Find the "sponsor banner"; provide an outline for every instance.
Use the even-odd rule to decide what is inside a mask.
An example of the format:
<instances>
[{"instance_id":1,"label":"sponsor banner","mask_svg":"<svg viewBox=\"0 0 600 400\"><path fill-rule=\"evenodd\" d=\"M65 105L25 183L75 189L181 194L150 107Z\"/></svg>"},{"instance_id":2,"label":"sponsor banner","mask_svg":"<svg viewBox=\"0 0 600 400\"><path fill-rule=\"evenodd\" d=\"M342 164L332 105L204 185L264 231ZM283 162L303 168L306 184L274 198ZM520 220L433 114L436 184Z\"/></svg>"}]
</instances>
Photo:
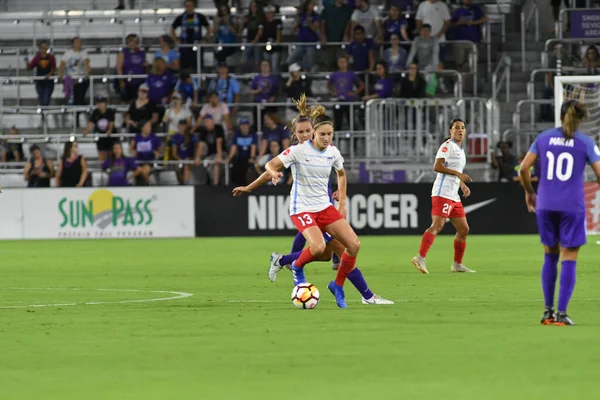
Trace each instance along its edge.
<instances>
[{"instance_id":1,"label":"sponsor banner","mask_svg":"<svg viewBox=\"0 0 600 400\"><path fill-rule=\"evenodd\" d=\"M86 239L105 238L194 237L194 192L192 187L149 187L147 188L122 188L26 189L22 190L23 227L23 238L28 239L76 238Z\"/></svg>"},{"instance_id":2,"label":"sponsor banner","mask_svg":"<svg viewBox=\"0 0 600 400\"><path fill-rule=\"evenodd\" d=\"M232 197L230 189L203 187L196 187L196 236L252 236L291 235L296 230L289 216L289 187L265 187L242 197ZM431 223L431 184L402 184L398 185L349 185L348 219L358 234L377 235L421 234ZM469 185L472 191L471 196L463 202L472 234L529 234L537 232L535 215L528 213L524 201L524 191L519 185L510 183L477 183ZM448 233L453 232L453 228L448 224L444 231Z\"/></svg>"},{"instance_id":3,"label":"sponsor banner","mask_svg":"<svg viewBox=\"0 0 600 400\"><path fill-rule=\"evenodd\" d=\"M595 10L573 10L569 11L570 24L569 33L571 38L580 38L585 39L596 38L600 38L600 8Z\"/></svg>"},{"instance_id":4,"label":"sponsor banner","mask_svg":"<svg viewBox=\"0 0 600 400\"><path fill-rule=\"evenodd\" d=\"M13 239L21 239L23 235L23 227L22 223L23 219L22 198L22 190L18 190L4 189L0 196L0 240Z\"/></svg>"}]
</instances>

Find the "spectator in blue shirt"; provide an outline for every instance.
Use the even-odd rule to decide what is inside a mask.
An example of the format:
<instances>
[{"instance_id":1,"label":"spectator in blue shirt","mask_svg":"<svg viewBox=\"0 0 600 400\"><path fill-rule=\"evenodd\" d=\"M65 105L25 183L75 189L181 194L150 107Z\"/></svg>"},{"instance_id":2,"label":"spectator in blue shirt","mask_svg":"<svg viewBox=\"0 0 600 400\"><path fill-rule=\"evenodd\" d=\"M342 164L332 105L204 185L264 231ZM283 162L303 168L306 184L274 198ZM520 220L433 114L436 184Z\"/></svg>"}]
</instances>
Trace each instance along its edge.
<instances>
[{"instance_id":1,"label":"spectator in blue shirt","mask_svg":"<svg viewBox=\"0 0 600 400\"><path fill-rule=\"evenodd\" d=\"M383 98L388 98L392 97L394 86L393 80L388 76L388 72L386 63L380 60L376 65L376 72L377 78L376 82L374 86L374 94L364 96L363 100L367 101L372 99Z\"/></svg>"},{"instance_id":2,"label":"spectator in blue shirt","mask_svg":"<svg viewBox=\"0 0 600 400\"><path fill-rule=\"evenodd\" d=\"M253 179L248 177L249 170L254 164L256 160L258 140L256 133L251 130L250 121L246 118L241 118L239 122L239 131L235 132L233 136L232 143L227 160L227 165L233 163L232 174L232 181L235 186L244 186Z\"/></svg>"},{"instance_id":3,"label":"spectator in blue shirt","mask_svg":"<svg viewBox=\"0 0 600 400\"><path fill-rule=\"evenodd\" d=\"M290 134L286 127L277 114L274 113L264 114L264 122L262 130L259 158L265 155L268 151L268 143L275 141L279 143L279 148L283 150L287 149L290 145Z\"/></svg>"},{"instance_id":4,"label":"spectator in blue shirt","mask_svg":"<svg viewBox=\"0 0 600 400\"><path fill-rule=\"evenodd\" d=\"M168 35L162 35L159 39L159 44L160 48L155 52L155 58L160 58L164 59L168 67L171 71L175 72L179 71L180 65L180 57L178 52L175 48L175 43L173 39Z\"/></svg>"},{"instance_id":5,"label":"spectator in blue shirt","mask_svg":"<svg viewBox=\"0 0 600 400\"><path fill-rule=\"evenodd\" d=\"M395 80L399 80L401 78L400 73L405 71L408 52L404 48L400 46L399 36L396 34L391 35L391 36L391 46L385 50L384 55L384 59L388 66L388 72L392 74L392 76Z\"/></svg>"},{"instance_id":6,"label":"spectator in blue shirt","mask_svg":"<svg viewBox=\"0 0 600 400\"><path fill-rule=\"evenodd\" d=\"M297 33L297 41L301 43L306 43L306 45L299 45L291 52L287 60L287 64L299 63L305 71L315 71L315 64L316 45L319 40L319 17L314 11L314 5L312 0L305 0L301 6L300 11L296 17L294 28L294 32Z\"/></svg>"},{"instance_id":7,"label":"spectator in blue shirt","mask_svg":"<svg viewBox=\"0 0 600 400\"><path fill-rule=\"evenodd\" d=\"M226 5L222 5L219 9L216 17L214 21L213 32L216 32L216 39L217 43L228 44L232 44L237 43L237 34L239 33L240 29L238 18L232 15L230 8ZM234 54L238 49L238 47L232 46L224 46L216 49L215 56L218 62L226 62L228 57Z\"/></svg>"},{"instance_id":8,"label":"spectator in blue shirt","mask_svg":"<svg viewBox=\"0 0 600 400\"><path fill-rule=\"evenodd\" d=\"M457 40L470 41L476 45L480 43L481 39L481 25L487 22L488 18L482 10L477 4L473 4L473 0L464 0L464 5L453 12L451 21L454 28L452 34L453 40ZM453 43L454 60L459 70L463 68L467 63L469 54L473 49L473 45L469 43Z\"/></svg>"},{"instance_id":9,"label":"spectator in blue shirt","mask_svg":"<svg viewBox=\"0 0 600 400\"><path fill-rule=\"evenodd\" d=\"M354 72L369 72L373 70L375 63L375 52L373 39L366 37L364 28L360 25L354 27L353 32L354 39L348 46L347 52L352 58L352 64Z\"/></svg>"},{"instance_id":10,"label":"spectator in blue shirt","mask_svg":"<svg viewBox=\"0 0 600 400\"><path fill-rule=\"evenodd\" d=\"M200 95L199 91L199 87L198 80L192 77L189 71L183 70L180 74L180 78L177 82L175 86L175 91L180 93L182 96L183 103L188 106L195 107L198 105Z\"/></svg>"},{"instance_id":11,"label":"spectator in blue shirt","mask_svg":"<svg viewBox=\"0 0 600 400\"><path fill-rule=\"evenodd\" d=\"M218 76L216 79L212 79L208 86L207 90L209 93L214 91L218 94L220 101L229 105L234 104L239 102L240 94L240 86L237 80L229 75L229 69L227 63L219 63L217 66L217 72Z\"/></svg>"}]
</instances>

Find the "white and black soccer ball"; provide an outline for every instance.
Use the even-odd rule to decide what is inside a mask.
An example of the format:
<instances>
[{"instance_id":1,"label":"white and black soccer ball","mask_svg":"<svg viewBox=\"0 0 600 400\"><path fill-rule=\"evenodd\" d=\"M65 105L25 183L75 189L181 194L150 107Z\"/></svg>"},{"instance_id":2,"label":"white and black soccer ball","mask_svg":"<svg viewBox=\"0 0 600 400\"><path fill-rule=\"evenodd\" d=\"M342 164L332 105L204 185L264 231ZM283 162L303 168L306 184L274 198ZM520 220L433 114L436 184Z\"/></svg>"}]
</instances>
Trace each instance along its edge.
<instances>
[{"instance_id":1,"label":"white and black soccer ball","mask_svg":"<svg viewBox=\"0 0 600 400\"><path fill-rule=\"evenodd\" d=\"M300 309L313 309L317 306L319 302L320 296L319 290L313 284L305 282L299 284L293 289L291 297L294 305L295 306Z\"/></svg>"}]
</instances>

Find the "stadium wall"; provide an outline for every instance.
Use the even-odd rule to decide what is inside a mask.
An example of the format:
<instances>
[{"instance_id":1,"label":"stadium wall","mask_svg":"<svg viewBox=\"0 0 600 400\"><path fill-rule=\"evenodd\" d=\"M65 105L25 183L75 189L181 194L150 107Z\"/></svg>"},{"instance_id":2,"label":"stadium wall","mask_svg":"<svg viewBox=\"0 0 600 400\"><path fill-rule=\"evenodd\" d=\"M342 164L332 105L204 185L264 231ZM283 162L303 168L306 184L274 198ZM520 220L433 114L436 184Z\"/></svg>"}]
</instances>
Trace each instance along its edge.
<instances>
[{"instance_id":1,"label":"stadium wall","mask_svg":"<svg viewBox=\"0 0 600 400\"><path fill-rule=\"evenodd\" d=\"M289 201L289 186L281 187L264 187L244 197L232 197L230 188L196 187L196 236L265 236L292 235L295 229L289 217L288 207ZM359 234L366 235L388 235L421 234L431 224L431 184L416 184L386 185L349 185L348 219ZM474 183L469 185L472 191L471 197L463 200L472 234L532 234L537 232L535 215L527 212L524 201L524 193L520 185L508 183ZM452 227L448 224L444 233L452 233Z\"/></svg>"}]
</instances>

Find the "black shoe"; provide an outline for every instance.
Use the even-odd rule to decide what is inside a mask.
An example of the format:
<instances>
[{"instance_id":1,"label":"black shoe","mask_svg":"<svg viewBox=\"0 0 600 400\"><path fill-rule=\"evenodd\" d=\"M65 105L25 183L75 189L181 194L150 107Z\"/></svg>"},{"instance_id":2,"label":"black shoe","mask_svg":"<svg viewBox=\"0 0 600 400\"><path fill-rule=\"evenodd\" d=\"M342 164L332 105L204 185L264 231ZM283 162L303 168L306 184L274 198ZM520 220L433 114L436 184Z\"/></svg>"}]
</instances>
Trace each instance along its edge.
<instances>
[{"instance_id":1,"label":"black shoe","mask_svg":"<svg viewBox=\"0 0 600 400\"><path fill-rule=\"evenodd\" d=\"M549 308L547 309L546 309L543 315L541 322L542 325L550 325L554 323L555 321L555 314L553 309Z\"/></svg>"},{"instance_id":2,"label":"black shoe","mask_svg":"<svg viewBox=\"0 0 600 400\"><path fill-rule=\"evenodd\" d=\"M553 324L557 326L562 326L575 325L575 323L569 318L567 314L563 312L560 312L556 314L556 316L555 320Z\"/></svg>"}]
</instances>

